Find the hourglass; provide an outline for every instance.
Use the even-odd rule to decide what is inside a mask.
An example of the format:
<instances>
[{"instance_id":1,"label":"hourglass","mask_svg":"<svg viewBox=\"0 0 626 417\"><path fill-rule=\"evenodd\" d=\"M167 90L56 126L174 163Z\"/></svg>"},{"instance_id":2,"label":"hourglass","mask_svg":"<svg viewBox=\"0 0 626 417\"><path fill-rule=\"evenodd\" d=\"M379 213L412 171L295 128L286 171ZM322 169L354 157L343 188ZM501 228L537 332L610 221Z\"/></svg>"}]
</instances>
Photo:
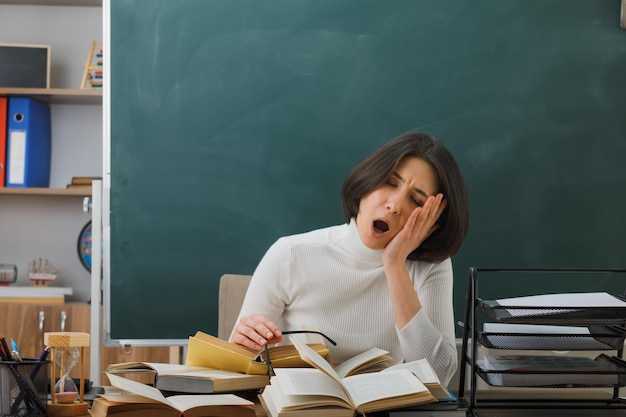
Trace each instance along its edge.
<instances>
[{"instance_id":1,"label":"hourglass","mask_svg":"<svg viewBox=\"0 0 626 417\"><path fill-rule=\"evenodd\" d=\"M72 369L77 365L80 358L81 357L79 348L75 347L69 347L65 348L56 348L54 360L61 371L61 376L55 385L55 394L57 402L63 404L73 403L78 397L78 390L73 380L70 376Z\"/></svg>"},{"instance_id":2,"label":"hourglass","mask_svg":"<svg viewBox=\"0 0 626 417\"><path fill-rule=\"evenodd\" d=\"M50 332L44 334L44 343L50 347L52 363L50 375L51 379L51 401L48 406L49 416L85 415L88 413L88 405L84 401L84 348L89 346L91 336L87 333L71 332ZM77 386L69 373L79 364L80 382L80 390ZM57 374L60 378L55 382ZM70 413L68 408L73 409Z\"/></svg>"}]
</instances>

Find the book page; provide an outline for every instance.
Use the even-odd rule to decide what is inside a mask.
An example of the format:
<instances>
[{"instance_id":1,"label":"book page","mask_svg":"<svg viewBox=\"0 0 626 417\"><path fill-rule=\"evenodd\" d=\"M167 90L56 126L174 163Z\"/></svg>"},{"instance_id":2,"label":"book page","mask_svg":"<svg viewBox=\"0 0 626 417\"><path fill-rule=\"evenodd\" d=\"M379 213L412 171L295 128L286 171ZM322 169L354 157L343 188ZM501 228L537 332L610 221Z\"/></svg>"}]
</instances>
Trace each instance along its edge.
<instances>
[{"instance_id":1,"label":"book page","mask_svg":"<svg viewBox=\"0 0 626 417\"><path fill-rule=\"evenodd\" d=\"M386 372L392 370L402 369L406 369L415 374L420 381L425 384L433 383L440 384L440 380L439 379L430 365L426 359L422 359L418 360L394 365L380 372Z\"/></svg>"},{"instance_id":2,"label":"book page","mask_svg":"<svg viewBox=\"0 0 626 417\"><path fill-rule=\"evenodd\" d=\"M388 351L378 348L372 348L347 360L335 368L335 370L340 377L345 377L351 374L356 369L369 362L380 362L373 359L379 359L384 362L392 360L390 356L388 356Z\"/></svg>"},{"instance_id":3,"label":"book page","mask_svg":"<svg viewBox=\"0 0 626 417\"><path fill-rule=\"evenodd\" d=\"M406 369L400 369L393 371L387 371L375 373L369 373L350 376L344 379L344 383L347 388L356 407L357 408L366 403L384 399L414 394L420 392L430 393L426 386L418 380L416 376Z\"/></svg>"},{"instance_id":4,"label":"book page","mask_svg":"<svg viewBox=\"0 0 626 417\"><path fill-rule=\"evenodd\" d=\"M158 389L148 385L121 377L114 374L106 373L111 384L116 388L165 404L182 412L187 409L199 406L222 405L241 405L254 406L252 402L232 394L217 394L195 395L177 395L166 398Z\"/></svg>"},{"instance_id":5,"label":"book page","mask_svg":"<svg viewBox=\"0 0 626 417\"><path fill-rule=\"evenodd\" d=\"M170 403L173 407L182 412L195 407L202 407L223 405L232 406L254 406L254 403L250 401L233 394L208 394L204 395L177 395L168 397Z\"/></svg>"},{"instance_id":6,"label":"book page","mask_svg":"<svg viewBox=\"0 0 626 417\"><path fill-rule=\"evenodd\" d=\"M342 380L341 376L337 373L330 363L328 362L316 352L307 345L299 341L295 336L291 336L290 338L292 342L298 351L300 355L305 362L318 369L325 373L337 382L337 383L342 384Z\"/></svg>"},{"instance_id":7,"label":"book page","mask_svg":"<svg viewBox=\"0 0 626 417\"><path fill-rule=\"evenodd\" d=\"M284 392L281 379L274 379L271 384L267 386L259 396L261 403L266 405L270 410L269 415L275 416L279 414L278 410L282 410L286 414L290 413L307 416L345 415L347 417L354 417L354 407L349 403L339 398L330 396L310 395L289 395ZM344 413L338 412L337 406L344 409Z\"/></svg>"},{"instance_id":8,"label":"book page","mask_svg":"<svg viewBox=\"0 0 626 417\"><path fill-rule=\"evenodd\" d=\"M106 373L106 375L113 386L119 389L157 401L169 405L169 403L163 394L157 389L151 386L135 381L127 379L111 373Z\"/></svg>"},{"instance_id":9,"label":"book page","mask_svg":"<svg viewBox=\"0 0 626 417\"><path fill-rule=\"evenodd\" d=\"M151 403L164 404L160 401L157 401L143 396L132 394L101 394L98 396L112 402L123 403Z\"/></svg>"},{"instance_id":10,"label":"book page","mask_svg":"<svg viewBox=\"0 0 626 417\"><path fill-rule=\"evenodd\" d=\"M352 404L352 402L342 386L320 370L312 368L275 368L276 376L271 378L271 385L276 385L277 380L282 392L287 395L294 396L330 396L338 398L347 404Z\"/></svg>"}]
</instances>

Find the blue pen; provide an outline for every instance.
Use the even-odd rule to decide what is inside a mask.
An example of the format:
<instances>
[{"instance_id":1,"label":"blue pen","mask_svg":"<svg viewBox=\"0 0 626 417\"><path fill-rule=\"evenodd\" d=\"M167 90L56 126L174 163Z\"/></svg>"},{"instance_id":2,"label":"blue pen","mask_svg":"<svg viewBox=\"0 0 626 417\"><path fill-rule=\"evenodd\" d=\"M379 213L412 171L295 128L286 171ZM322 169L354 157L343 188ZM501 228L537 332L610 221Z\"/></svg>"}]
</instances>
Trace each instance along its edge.
<instances>
[{"instance_id":1,"label":"blue pen","mask_svg":"<svg viewBox=\"0 0 626 417\"><path fill-rule=\"evenodd\" d=\"M12 356L15 361L22 361L22 359L19 353L19 350L15 341L11 337L11 341L12 353L11 351Z\"/></svg>"}]
</instances>

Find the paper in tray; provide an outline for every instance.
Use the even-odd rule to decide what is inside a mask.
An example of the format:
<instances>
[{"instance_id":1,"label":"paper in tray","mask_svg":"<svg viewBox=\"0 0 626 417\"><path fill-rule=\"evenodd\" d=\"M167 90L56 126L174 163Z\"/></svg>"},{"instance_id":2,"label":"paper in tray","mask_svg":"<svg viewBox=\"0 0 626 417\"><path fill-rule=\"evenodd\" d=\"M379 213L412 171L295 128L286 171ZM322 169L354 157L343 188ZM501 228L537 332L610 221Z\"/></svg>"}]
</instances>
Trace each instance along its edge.
<instances>
[{"instance_id":1,"label":"paper in tray","mask_svg":"<svg viewBox=\"0 0 626 417\"><path fill-rule=\"evenodd\" d=\"M478 335L478 341L487 348L502 349L533 350L553 350L558 351L581 350L614 350L622 347L626 336L625 329L614 325L566 326L504 323L484 323L483 330Z\"/></svg>"},{"instance_id":2,"label":"paper in tray","mask_svg":"<svg viewBox=\"0 0 626 417\"><path fill-rule=\"evenodd\" d=\"M576 323L597 324L622 323L626 320L626 303L623 298L603 292L597 293L569 293L547 294L492 300L479 300L479 305L482 311L489 317L494 320L506 322L531 323L572 324Z\"/></svg>"},{"instance_id":3,"label":"paper in tray","mask_svg":"<svg viewBox=\"0 0 626 417\"><path fill-rule=\"evenodd\" d=\"M546 368L497 370L491 369L487 362L483 361L477 362L478 367L477 373L484 381L493 386L518 387L570 388L597 387L618 387L626 385L626 368L624 362L617 358L611 358L601 353L594 361L598 366L587 369L564 369Z\"/></svg>"}]
</instances>

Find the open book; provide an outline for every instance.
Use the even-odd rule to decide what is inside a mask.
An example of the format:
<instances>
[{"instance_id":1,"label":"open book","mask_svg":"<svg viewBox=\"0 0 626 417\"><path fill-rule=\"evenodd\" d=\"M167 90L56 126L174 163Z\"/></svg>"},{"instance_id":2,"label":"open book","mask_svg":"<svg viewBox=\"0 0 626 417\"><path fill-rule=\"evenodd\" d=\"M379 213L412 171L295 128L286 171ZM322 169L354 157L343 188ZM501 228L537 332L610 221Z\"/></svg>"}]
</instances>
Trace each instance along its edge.
<instances>
[{"instance_id":1,"label":"open book","mask_svg":"<svg viewBox=\"0 0 626 417\"><path fill-rule=\"evenodd\" d=\"M263 357L260 353L240 345L229 342L197 330L196 335L189 337L188 349L186 357L186 365L200 366L209 368L233 371L248 374L265 375L269 373ZM302 367L308 365L301 360L299 355L293 345L280 345L269 348L269 355L273 367ZM308 345L323 357L329 359L329 351L324 343L315 343Z\"/></svg>"},{"instance_id":2,"label":"open book","mask_svg":"<svg viewBox=\"0 0 626 417\"><path fill-rule=\"evenodd\" d=\"M371 372L347 376L343 376L316 352L296 338L291 336L291 340L303 360L314 368L275 369L276 376L272 377L270 383L259 397L261 403L271 417L304 416L321 415L335 417L351 417L357 412L362 413L373 412L412 405L434 402L437 400L416 375L406 369L389 369L379 372Z\"/></svg>"},{"instance_id":3,"label":"open book","mask_svg":"<svg viewBox=\"0 0 626 417\"><path fill-rule=\"evenodd\" d=\"M255 417L254 403L233 394L181 395L170 396L166 398L158 389L142 383L124 378L118 375L107 373L110 384L126 393L119 395L103 395L94 400L90 412L91 417L104 417L108 416L123 417L131 417L139 415L154 417Z\"/></svg>"},{"instance_id":4,"label":"open book","mask_svg":"<svg viewBox=\"0 0 626 417\"><path fill-rule=\"evenodd\" d=\"M141 372L146 372L154 374L153 386L158 389L166 391L190 393L202 393L225 392L252 390L263 388L269 383L269 377L265 375L250 375L237 372L220 370L197 366L177 364L146 362L127 362L109 365L107 372L118 374Z\"/></svg>"},{"instance_id":5,"label":"open book","mask_svg":"<svg viewBox=\"0 0 626 417\"><path fill-rule=\"evenodd\" d=\"M421 359L419 360L398 364L388 368L383 371L388 371L398 369L406 369L413 373L429 390L434 397L439 401L449 401L457 399L446 387L442 385L438 377L426 359Z\"/></svg>"}]
</instances>

